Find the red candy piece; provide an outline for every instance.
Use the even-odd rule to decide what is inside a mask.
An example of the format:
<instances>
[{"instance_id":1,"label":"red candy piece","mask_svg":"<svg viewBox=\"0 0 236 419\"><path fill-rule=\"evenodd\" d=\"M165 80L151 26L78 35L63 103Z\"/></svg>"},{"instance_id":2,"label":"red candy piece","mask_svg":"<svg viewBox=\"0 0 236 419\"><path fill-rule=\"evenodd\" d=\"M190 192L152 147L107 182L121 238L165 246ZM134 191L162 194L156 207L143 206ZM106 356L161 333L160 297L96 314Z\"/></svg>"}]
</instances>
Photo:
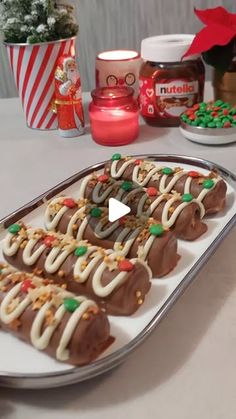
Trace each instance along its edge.
<instances>
[{"instance_id":1,"label":"red candy piece","mask_svg":"<svg viewBox=\"0 0 236 419\"><path fill-rule=\"evenodd\" d=\"M234 114L233 119L236 120L236 115L235 116Z\"/></svg>"},{"instance_id":2,"label":"red candy piece","mask_svg":"<svg viewBox=\"0 0 236 419\"><path fill-rule=\"evenodd\" d=\"M127 219L126 217L123 217L119 219L119 225L122 226L124 225Z\"/></svg>"},{"instance_id":3,"label":"red candy piece","mask_svg":"<svg viewBox=\"0 0 236 419\"><path fill-rule=\"evenodd\" d=\"M230 128L231 127L231 123L228 121L224 123L223 127L226 128Z\"/></svg>"},{"instance_id":4,"label":"red candy piece","mask_svg":"<svg viewBox=\"0 0 236 419\"><path fill-rule=\"evenodd\" d=\"M44 243L46 247L52 247L52 245L55 239L55 238L56 237L52 236L49 235L45 237L43 241L43 243Z\"/></svg>"},{"instance_id":5,"label":"red candy piece","mask_svg":"<svg viewBox=\"0 0 236 419\"><path fill-rule=\"evenodd\" d=\"M156 188L154 187L148 187L146 193L147 191L147 195L150 197L152 197L157 196L158 192Z\"/></svg>"},{"instance_id":6,"label":"red candy piece","mask_svg":"<svg viewBox=\"0 0 236 419\"><path fill-rule=\"evenodd\" d=\"M101 174L98 178L98 181L102 183L106 183L109 179L109 176L105 174L104 174L102 176Z\"/></svg>"},{"instance_id":7,"label":"red candy piece","mask_svg":"<svg viewBox=\"0 0 236 419\"><path fill-rule=\"evenodd\" d=\"M188 175L193 178L195 178L199 177L199 173L196 171L192 171L188 172Z\"/></svg>"},{"instance_id":8,"label":"red candy piece","mask_svg":"<svg viewBox=\"0 0 236 419\"><path fill-rule=\"evenodd\" d=\"M189 117L189 119L193 121L193 120L197 119L196 118L195 114L191 114Z\"/></svg>"},{"instance_id":9,"label":"red candy piece","mask_svg":"<svg viewBox=\"0 0 236 419\"><path fill-rule=\"evenodd\" d=\"M136 159L134 162L135 165L140 165L142 162L142 160L140 159Z\"/></svg>"},{"instance_id":10,"label":"red candy piece","mask_svg":"<svg viewBox=\"0 0 236 419\"><path fill-rule=\"evenodd\" d=\"M192 108L194 110L198 110L200 106L199 104L195 104Z\"/></svg>"},{"instance_id":11,"label":"red candy piece","mask_svg":"<svg viewBox=\"0 0 236 419\"><path fill-rule=\"evenodd\" d=\"M64 198L63 205L64 205L69 208L71 208L71 209L76 207L76 202L71 198L66 198L65 200Z\"/></svg>"},{"instance_id":12,"label":"red candy piece","mask_svg":"<svg viewBox=\"0 0 236 419\"><path fill-rule=\"evenodd\" d=\"M218 112L212 112L212 116L215 117L217 117L218 116Z\"/></svg>"},{"instance_id":13,"label":"red candy piece","mask_svg":"<svg viewBox=\"0 0 236 419\"><path fill-rule=\"evenodd\" d=\"M227 116L229 114L229 110L227 109L223 109L223 115Z\"/></svg>"},{"instance_id":14,"label":"red candy piece","mask_svg":"<svg viewBox=\"0 0 236 419\"><path fill-rule=\"evenodd\" d=\"M23 281L21 285L21 290L23 293L27 293L30 288L35 288L35 285L33 285L32 281L33 280L27 279Z\"/></svg>"},{"instance_id":15,"label":"red candy piece","mask_svg":"<svg viewBox=\"0 0 236 419\"><path fill-rule=\"evenodd\" d=\"M127 272L131 272L134 268L134 266L129 260L125 259L123 260L122 260L118 263L118 267L120 271Z\"/></svg>"}]
</instances>

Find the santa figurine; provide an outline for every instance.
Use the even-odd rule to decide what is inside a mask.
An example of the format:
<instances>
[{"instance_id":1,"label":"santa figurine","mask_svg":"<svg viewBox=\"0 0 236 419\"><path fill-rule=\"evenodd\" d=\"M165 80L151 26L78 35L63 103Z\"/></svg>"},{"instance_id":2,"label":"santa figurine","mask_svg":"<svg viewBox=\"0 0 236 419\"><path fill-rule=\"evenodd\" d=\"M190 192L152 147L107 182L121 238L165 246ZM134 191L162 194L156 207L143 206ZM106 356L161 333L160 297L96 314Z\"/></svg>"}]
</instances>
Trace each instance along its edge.
<instances>
[{"instance_id":1,"label":"santa figurine","mask_svg":"<svg viewBox=\"0 0 236 419\"><path fill-rule=\"evenodd\" d=\"M59 134L63 137L75 137L84 133L84 115L82 103L82 93L80 75L76 63L75 58L69 55L62 55L57 62L57 67L55 73L55 110L57 113Z\"/></svg>"}]
</instances>

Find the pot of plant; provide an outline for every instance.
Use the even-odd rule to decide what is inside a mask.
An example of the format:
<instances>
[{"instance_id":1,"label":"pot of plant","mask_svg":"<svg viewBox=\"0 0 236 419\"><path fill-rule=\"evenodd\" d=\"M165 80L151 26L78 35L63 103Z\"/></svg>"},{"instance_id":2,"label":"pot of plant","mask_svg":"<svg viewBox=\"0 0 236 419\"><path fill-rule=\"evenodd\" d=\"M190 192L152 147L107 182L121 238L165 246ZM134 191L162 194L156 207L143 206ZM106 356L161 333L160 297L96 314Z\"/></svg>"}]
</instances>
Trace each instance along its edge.
<instances>
[{"instance_id":1,"label":"pot of plant","mask_svg":"<svg viewBox=\"0 0 236 419\"><path fill-rule=\"evenodd\" d=\"M64 54L70 54L75 57L75 41L78 28L73 15L73 7L65 1L62 5L58 1L45 0L2 0L2 16L1 18L5 44L11 68L13 72L15 81L19 94L28 127L36 129L48 130L57 128L58 124L56 115L53 111L54 85L54 74L57 61L60 56Z\"/></svg>"},{"instance_id":2,"label":"pot of plant","mask_svg":"<svg viewBox=\"0 0 236 419\"><path fill-rule=\"evenodd\" d=\"M212 79L214 91L214 98L228 102L232 105L236 105L236 14L228 12L227 10L222 7L211 8L213 9L199 10L195 9L195 13L200 20L204 23L205 27L197 33L189 49L186 53L184 57L194 54L201 54L205 62L213 67L213 77Z\"/></svg>"}]
</instances>

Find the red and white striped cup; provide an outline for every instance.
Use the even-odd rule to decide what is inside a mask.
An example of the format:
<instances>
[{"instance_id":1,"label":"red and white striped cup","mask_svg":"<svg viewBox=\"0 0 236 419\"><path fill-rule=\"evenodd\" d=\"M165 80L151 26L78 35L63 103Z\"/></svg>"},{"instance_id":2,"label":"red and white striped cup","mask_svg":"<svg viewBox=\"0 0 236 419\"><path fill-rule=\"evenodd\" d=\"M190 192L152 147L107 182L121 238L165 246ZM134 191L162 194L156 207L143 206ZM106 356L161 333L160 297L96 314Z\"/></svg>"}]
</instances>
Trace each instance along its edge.
<instances>
[{"instance_id":1,"label":"red and white striped cup","mask_svg":"<svg viewBox=\"0 0 236 419\"><path fill-rule=\"evenodd\" d=\"M28 127L32 128L45 130L56 129L58 125L57 116L53 111L54 85L54 74L57 61L60 56L64 54L70 54L75 56L75 37L69 39L36 44L12 44L6 43L7 52L21 100Z\"/></svg>"}]
</instances>

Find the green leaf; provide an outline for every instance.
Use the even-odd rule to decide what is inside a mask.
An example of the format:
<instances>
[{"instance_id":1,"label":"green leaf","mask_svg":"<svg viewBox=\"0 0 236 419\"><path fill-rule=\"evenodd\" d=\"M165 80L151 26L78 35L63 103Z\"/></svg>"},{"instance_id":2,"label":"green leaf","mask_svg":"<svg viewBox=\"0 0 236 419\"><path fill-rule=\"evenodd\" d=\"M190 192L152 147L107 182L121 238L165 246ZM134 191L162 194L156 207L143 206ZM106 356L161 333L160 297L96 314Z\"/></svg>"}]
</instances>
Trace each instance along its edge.
<instances>
[{"instance_id":1,"label":"green leaf","mask_svg":"<svg viewBox=\"0 0 236 419\"><path fill-rule=\"evenodd\" d=\"M232 40L228 45L224 46L215 46L208 51L203 53L202 55L205 62L210 65L214 67L219 71L222 72L226 72L230 66L231 62L234 57L234 46L235 40Z\"/></svg>"}]
</instances>

